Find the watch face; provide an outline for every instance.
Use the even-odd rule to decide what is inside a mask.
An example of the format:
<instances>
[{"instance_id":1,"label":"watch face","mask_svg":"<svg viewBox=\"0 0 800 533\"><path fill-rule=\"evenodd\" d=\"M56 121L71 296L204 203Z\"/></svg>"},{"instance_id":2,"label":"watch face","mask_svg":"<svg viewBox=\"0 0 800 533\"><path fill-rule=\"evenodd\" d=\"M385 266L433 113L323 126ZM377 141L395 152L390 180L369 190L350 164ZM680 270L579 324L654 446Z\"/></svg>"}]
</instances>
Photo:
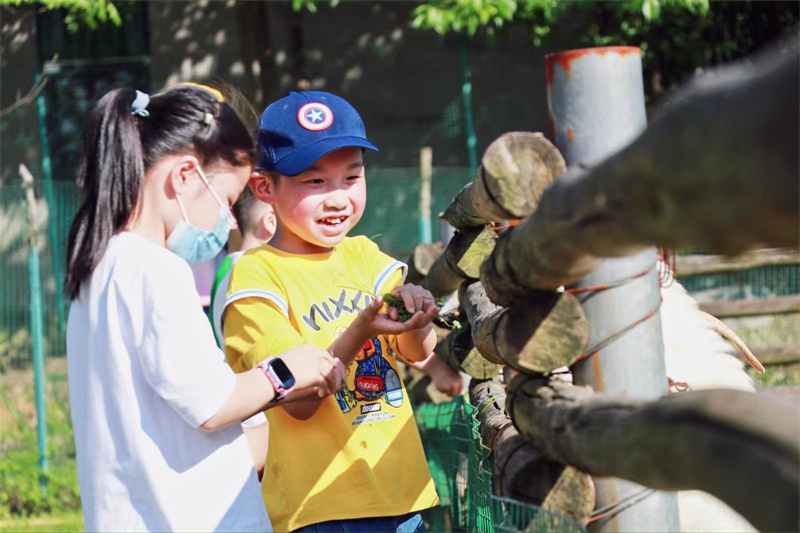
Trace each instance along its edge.
<instances>
[{"instance_id":1,"label":"watch face","mask_svg":"<svg viewBox=\"0 0 800 533\"><path fill-rule=\"evenodd\" d=\"M291 372L285 363L280 358L275 358L270 361L270 366L275 373L282 384L283 388L288 389L295 385L295 380Z\"/></svg>"}]
</instances>

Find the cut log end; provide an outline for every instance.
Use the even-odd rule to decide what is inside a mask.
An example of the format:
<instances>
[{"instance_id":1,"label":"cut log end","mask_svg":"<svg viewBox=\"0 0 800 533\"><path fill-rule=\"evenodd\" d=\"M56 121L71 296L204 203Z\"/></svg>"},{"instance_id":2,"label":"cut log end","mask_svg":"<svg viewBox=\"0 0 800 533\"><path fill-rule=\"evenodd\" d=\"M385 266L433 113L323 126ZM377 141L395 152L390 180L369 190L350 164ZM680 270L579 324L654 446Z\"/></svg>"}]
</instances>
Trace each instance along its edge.
<instances>
[{"instance_id":1,"label":"cut log end","mask_svg":"<svg viewBox=\"0 0 800 533\"><path fill-rule=\"evenodd\" d=\"M566 171L566 164L558 149L540 133L526 132L508 132L496 139L485 151L477 177L460 192L441 216L455 227L461 229L483 225L488 223L523 218L533 213L538 205L544 191L556 177Z\"/></svg>"},{"instance_id":2,"label":"cut log end","mask_svg":"<svg viewBox=\"0 0 800 533\"><path fill-rule=\"evenodd\" d=\"M415 247L408 260L408 273L406 278L407 282L412 283L419 284L429 272L431 267L437 258L443 253L444 247L441 241L429 244L420 244Z\"/></svg>"},{"instance_id":3,"label":"cut log end","mask_svg":"<svg viewBox=\"0 0 800 533\"><path fill-rule=\"evenodd\" d=\"M505 211L503 219L523 218L534 212L541 198L543 192L557 177L566 171L566 165L563 157L559 151L543 134L536 132L509 132L502 135L489 145L482 159L482 172L480 176L487 193L481 196L493 199L494 203Z\"/></svg>"}]
</instances>

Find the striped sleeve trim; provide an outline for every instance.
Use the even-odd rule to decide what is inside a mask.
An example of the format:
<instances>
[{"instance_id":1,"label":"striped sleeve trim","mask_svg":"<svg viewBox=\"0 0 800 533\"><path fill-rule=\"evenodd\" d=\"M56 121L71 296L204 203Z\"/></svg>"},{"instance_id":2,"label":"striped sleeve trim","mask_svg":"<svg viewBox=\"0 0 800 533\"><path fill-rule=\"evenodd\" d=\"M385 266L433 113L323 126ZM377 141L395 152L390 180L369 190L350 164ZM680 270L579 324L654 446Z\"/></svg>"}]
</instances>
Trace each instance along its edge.
<instances>
[{"instance_id":1,"label":"striped sleeve trim","mask_svg":"<svg viewBox=\"0 0 800 533\"><path fill-rule=\"evenodd\" d=\"M405 263L398 261L393 261L379 273L373 287L373 293L377 295L381 287L392 273L399 269L402 269L402 278L404 282L407 274L407 266Z\"/></svg>"},{"instance_id":2,"label":"striped sleeve trim","mask_svg":"<svg viewBox=\"0 0 800 533\"><path fill-rule=\"evenodd\" d=\"M228 295L225 301L225 307L239 300L252 297L265 299L275 304L287 318L289 317L288 304L281 296L274 292L261 289L248 289L234 292Z\"/></svg>"}]
</instances>

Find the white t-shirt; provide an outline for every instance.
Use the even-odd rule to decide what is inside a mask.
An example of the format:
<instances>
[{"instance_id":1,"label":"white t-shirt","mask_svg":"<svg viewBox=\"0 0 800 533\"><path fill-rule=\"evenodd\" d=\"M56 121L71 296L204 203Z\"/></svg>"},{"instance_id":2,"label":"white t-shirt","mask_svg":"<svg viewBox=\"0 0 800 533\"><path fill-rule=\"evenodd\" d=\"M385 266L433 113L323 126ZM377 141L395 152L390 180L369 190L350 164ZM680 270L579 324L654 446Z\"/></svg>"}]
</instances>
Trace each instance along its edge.
<instances>
[{"instance_id":1,"label":"white t-shirt","mask_svg":"<svg viewBox=\"0 0 800 533\"><path fill-rule=\"evenodd\" d=\"M239 423L215 432L204 432L198 427L218 411L232 393L236 379L214 341L209 323L202 311L190 269L182 259L166 249L134 233L122 233L111 238L106 253L70 309L67 330L68 375L72 417L77 453L78 472L86 531L265 531L271 529L246 439Z\"/></svg>"}]
</instances>

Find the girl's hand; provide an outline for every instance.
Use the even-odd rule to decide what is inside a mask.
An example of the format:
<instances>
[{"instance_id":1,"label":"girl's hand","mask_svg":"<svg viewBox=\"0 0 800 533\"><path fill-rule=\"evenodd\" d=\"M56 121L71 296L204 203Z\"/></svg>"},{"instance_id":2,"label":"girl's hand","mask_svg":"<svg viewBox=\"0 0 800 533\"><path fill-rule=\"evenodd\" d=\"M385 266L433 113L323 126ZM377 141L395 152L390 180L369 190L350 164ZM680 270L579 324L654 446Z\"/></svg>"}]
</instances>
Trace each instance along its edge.
<instances>
[{"instance_id":1,"label":"girl's hand","mask_svg":"<svg viewBox=\"0 0 800 533\"><path fill-rule=\"evenodd\" d=\"M286 352L280 356L291 372L295 380L294 390L303 391L315 390L318 397L322 397L336 392L341 388L344 378L344 370L340 361L336 360L327 350L311 346L302 346ZM298 394L289 394L294 398Z\"/></svg>"}]
</instances>

